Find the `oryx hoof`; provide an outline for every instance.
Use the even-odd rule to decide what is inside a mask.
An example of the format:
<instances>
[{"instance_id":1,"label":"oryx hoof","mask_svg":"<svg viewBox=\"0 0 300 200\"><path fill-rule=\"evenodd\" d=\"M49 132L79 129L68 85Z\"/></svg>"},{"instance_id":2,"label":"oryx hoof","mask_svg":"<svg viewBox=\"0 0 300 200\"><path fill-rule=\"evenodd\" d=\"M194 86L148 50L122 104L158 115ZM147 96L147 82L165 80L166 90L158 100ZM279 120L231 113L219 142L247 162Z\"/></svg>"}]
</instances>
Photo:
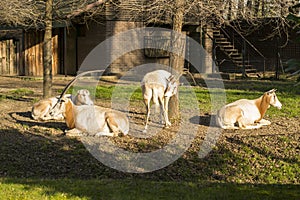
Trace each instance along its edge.
<instances>
[{"instance_id":1,"label":"oryx hoof","mask_svg":"<svg viewBox=\"0 0 300 200\"><path fill-rule=\"evenodd\" d=\"M172 123L168 122L166 123L164 128L170 128L171 124Z\"/></svg>"},{"instance_id":2,"label":"oryx hoof","mask_svg":"<svg viewBox=\"0 0 300 200\"><path fill-rule=\"evenodd\" d=\"M82 133L72 132L66 131L65 134L66 136L71 137L79 137L84 135Z\"/></svg>"},{"instance_id":3,"label":"oryx hoof","mask_svg":"<svg viewBox=\"0 0 300 200\"><path fill-rule=\"evenodd\" d=\"M78 137L83 136L83 132L75 128L74 129L66 130L65 131L65 135L71 137Z\"/></svg>"}]
</instances>

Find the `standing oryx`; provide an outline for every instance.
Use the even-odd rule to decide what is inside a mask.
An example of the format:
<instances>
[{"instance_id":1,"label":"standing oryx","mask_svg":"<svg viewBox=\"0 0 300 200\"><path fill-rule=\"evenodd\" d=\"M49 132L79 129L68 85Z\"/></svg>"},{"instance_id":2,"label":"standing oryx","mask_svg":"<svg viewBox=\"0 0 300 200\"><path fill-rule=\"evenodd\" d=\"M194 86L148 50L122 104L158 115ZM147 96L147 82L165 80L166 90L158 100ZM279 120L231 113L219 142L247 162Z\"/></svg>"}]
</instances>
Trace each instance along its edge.
<instances>
[{"instance_id":1,"label":"standing oryx","mask_svg":"<svg viewBox=\"0 0 300 200\"><path fill-rule=\"evenodd\" d=\"M146 74L141 82L142 94L143 94L144 102L146 106L146 110L147 114L144 132L146 132L148 127L148 123L150 114L150 104L151 100L152 100L156 107L157 111L160 104L161 108L161 112L163 112L163 116L165 121L165 126L168 127L172 124L169 120L168 113L168 105L170 97L171 97L177 93L179 82L179 80L178 80L180 76L176 76L176 77L170 73L164 70L156 70Z\"/></svg>"}]
</instances>

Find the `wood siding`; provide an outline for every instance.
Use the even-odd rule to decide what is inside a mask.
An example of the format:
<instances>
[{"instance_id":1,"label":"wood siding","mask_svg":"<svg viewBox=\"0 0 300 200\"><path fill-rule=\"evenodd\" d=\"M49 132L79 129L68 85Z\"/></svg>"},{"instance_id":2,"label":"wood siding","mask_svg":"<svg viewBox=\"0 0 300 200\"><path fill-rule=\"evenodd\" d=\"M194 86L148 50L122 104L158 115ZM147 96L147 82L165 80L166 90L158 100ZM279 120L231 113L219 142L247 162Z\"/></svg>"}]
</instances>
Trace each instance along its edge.
<instances>
[{"instance_id":1,"label":"wood siding","mask_svg":"<svg viewBox=\"0 0 300 200\"><path fill-rule=\"evenodd\" d=\"M43 38L44 32L42 31L32 31L28 32L24 32L24 53L25 71L24 75L29 76L42 76L43 74ZM59 66L60 65L59 58L59 45L58 34L53 34L52 41L52 71L53 75L54 75L58 74Z\"/></svg>"},{"instance_id":2,"label":"wood siding","mask_svg":"<svg viewBox=\"0 0 300 200\"><path fill-rule=\"evenodd\" d=\"M20 63L19 64L18 54L16 53L19 48L20 44L18 41L14 41L13 39L10 39L6 40L0 41L0 74L3 75L17 75L19 71Z\"/></svg>"}]
</instances>

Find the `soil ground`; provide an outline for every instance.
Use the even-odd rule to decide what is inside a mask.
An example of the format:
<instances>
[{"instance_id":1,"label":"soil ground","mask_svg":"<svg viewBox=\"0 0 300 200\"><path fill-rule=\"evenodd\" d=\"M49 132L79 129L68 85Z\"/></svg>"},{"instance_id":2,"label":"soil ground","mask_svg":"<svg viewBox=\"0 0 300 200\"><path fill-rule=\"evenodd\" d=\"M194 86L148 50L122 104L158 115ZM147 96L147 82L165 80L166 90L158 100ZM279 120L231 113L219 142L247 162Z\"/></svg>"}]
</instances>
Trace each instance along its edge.
<instances>
[{"instance_id":1,"label":"soil ground","mask_svg":"<svg viewBox=\"0 0 300 200\"><path fill-rule=\"evenodd\" d=\"M140 176L135 174L130 175L106 167L87 152L78 138L72 138L65 136L63 131L67 128L63 121L52 121L46 122L34 121L30 115L31 108L34 102L42 97L42 80L29 80L12 77L0 77L0 95L6 96L0 100L0 177L9 177L72 178L96 178L100 177L119 178L126 176ZM265 168L271 168L283 162L293 163L298 161L294 158L299 155L299 143L300 127L299 118L279 118L272 119L272 125L255 130L223 130L219 137L216 145L205 161L195 158L206 135L210 122L210 115L203 113L199 124L195 123L198 128L197 135L187 152L180 159L164 169L148 174L140 175L154 179L192 179L195 175L203 179L234 181L240 179L244 182L262 182L266 181L259 174L246 176L241 174L238 164L239 160L245 159L243 153L248 156L245 152L247 148L253 152L253 156L259 155L261 159L254 163L249 163L249 167L260 169L262 173L268 174ZM144 151L146 152L158 149L169 141L176 131L176 126L168 130L163 130L162 135L156 135L148 141L147 139L136 139L131 136L110 139L121 147L136 152ZM130 118L143 125L144 113L144 106L142 102L138 108L133 109ZM54 91L62 90L72 77L57 77L54 81ZM25 88L35 93L31 95L16 95L11 92L19 88ZM299 177L279 181L289 183L299 183ZM109 101L102 101L96 103L103 106L109 106ZM208 167L214 159L214 168ZM268 163L270 159L275 163ZM227 158L221 157L229 154ZM239 156L233 154L240 154Z\"/></svg>"}]
</instances>

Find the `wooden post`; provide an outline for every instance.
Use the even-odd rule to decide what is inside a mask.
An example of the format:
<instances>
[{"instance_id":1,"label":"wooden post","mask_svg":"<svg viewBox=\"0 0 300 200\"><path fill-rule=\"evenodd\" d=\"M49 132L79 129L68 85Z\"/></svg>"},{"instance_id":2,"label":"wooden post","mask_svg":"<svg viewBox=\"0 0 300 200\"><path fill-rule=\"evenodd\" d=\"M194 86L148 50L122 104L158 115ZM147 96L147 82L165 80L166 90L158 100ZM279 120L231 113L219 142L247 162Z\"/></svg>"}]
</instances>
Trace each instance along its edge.
<instances>
[{"instance_id":1,"label":"wooden post","mask_svg":"<svg viewBox=\"0 0 300 200\"><path fill-rule=\"evenodd\" d=\"M42 75L41 71L40 62L40 42L41 44L40 37L40 31L36 31L35 33L34 42L34 64L36 73L33 75L38 76Z\"/></svg>"},{"instance_id":2,"label":"wooden post","mask_svg":"<svg viewBox=\"0 0 300 200\"><path fill-rule=\"evenodd\" d=\"M207 35L211 35L213 34L212 29L213 24L210 24L205 27L206 31L206 34L204 36L203 46L204 46L206 53L207 51L206 55L203 55L204 62L202 63L205 65L203 65L201 73L203 73L207 74L212 72L214 70L212 69L213 63L213 59L210 58L213 57L214 49L214 41Z\"/></svg>"},{"instance_id":3,"label":"wooden post","mask_svg":"<svg viewBox=\"0 0 300 200\"><path fill-rule=\"evenodd\" d=\"M15 48L14 44L13 39L9 40L8 39L9 47L9 75L15 75Z\"/></svg>"},{"instance_id":4,"label":"wooden post","mask_svg":"<svg viewBox=\"0 0 300 200\"><path fill-rule=\"evenodd\" d=\"M6 41L3 41L2 46L3 44L2 48L3 46L2 50L3 48L2 63L3 71L2 71L5 76L7 73L7 48Z\"/></svg>"},{"instance_id":5,"label":"wooden post","mask_svg":"<svg viewBox=\"0 0 300 200\"><path fill-rule=\"evenodd\" d=\"M30 74L28 74L32 76L36 74L35 62L34 51L34 37L35 37L33 32L30 32L29 35L29 39L28 37L29 43L29 62Z\"/></svg>"},{"instance_id":6,"label":"wooden post","mask_svg":"<svg viewBox=\"0 0 300 200\"><path fill-rule=\"evenodd\" d=\"M244 38L243 42L242 53L242 77L246 78L247 77L246 70L245 62L246 52L246 42Z\"/></svg>"},{"instance_id":7,"label":"wooden post","mask_svg":"<svg viewBox=\"0 0 300 200\"><path fill-rule=\"evenodd\" d=\"M3 49L2 45L3 47L3 42L0 41L0 74L3 75L3 62L2 64L3 58Z\"/></svg>"},{"instance_id":8,"label":"wooden post","mask_svg":"<svg viewBox=\"0 0 300 200\"><path fill-rule=\"evenodd\" d=\"M39 75L42 76L43 74L43 36L44 32L42 31L39 32L38 47L38 63Z\"/></svg>"},{"instance_id":9,"label":"wooden post","mask_svg":"<svg viewBox=\"0 0 300 200\"><path fill-rule=\"evenodd\" d=\"M60 67L63 67L64 71L64 74L66 78L68 73L67 71L67 67L66 63L67 59L67 28L66 26L63 30L63 54L63 66Z\"/></svg>"},{"instance_id":10,"label":"wooden post","mask_svg":"<svg viewBox=\"0 0 300 200\"><path fill-rule=\"evenodd\" d=\"M53 75L56 75L58 70L58 35L54 35L52 38L52 71Z\"/></svg>"},{"instance_id":11,"label":"wooden post","mask_svg":"<svg viewBox=\"0 0 300 200\"><path fill-rule=\"evenodd\" d=\"M15 71L16 75L22 75L20 74L21 70L20 68L21 66L20 62L21 58L20 60L21 55L20 50L20 42L18 39L15 43L16 47L16 52L15 57L16 55L15 60L16 61L15 68L16 66Z\"/></svg>"},{"instance_id":12,"label":"wooden post","mask_svg":"<svg viewBox=\"0 0 300 200\"><path fill-rule=\"evenodd\" d=\"M276 67L275 71L276 69L275 75L275 79L278 80L279 80L279 68L280 62L279 53L280 55L279 50L279 38L280 37L276 36Z\"/></svg>"}]
</instances>

